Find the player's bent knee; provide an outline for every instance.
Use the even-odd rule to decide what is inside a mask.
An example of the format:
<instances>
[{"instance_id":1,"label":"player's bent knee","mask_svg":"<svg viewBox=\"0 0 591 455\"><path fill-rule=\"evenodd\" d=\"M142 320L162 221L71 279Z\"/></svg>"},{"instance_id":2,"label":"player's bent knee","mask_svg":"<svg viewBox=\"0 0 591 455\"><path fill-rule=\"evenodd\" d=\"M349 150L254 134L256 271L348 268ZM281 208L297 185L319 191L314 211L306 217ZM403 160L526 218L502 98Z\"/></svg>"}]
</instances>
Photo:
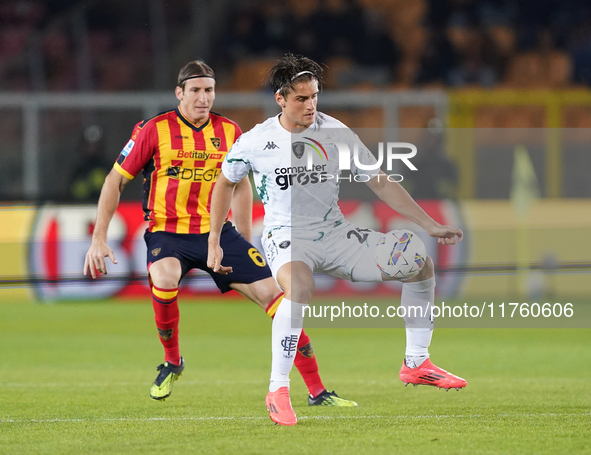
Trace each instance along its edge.
<instances>
[{"instance_id":1,"label":"player's bent knee","mask_svg":"<svg viewBox=\"0 0 591 455\"><path fill-rule=\"evenodd\" d=\"M269 277L255 282L246 284L244 283L233 283L229 286L242 294L262 308L266 309L268 305L276 299L282 292L276 283L274 278Z\"/></svg>"},{"instance_id":2,"label":"player's bent knee","mask_svg":"<svg viewBox=\"0 0 591 455\"><path fill-rule=\"evenodd\" d=\"M425 261L425 264L421 270L418 275L408 280L401 280L407 283L415 283L419 281L424 281L435 276L435 266L432 259L428 255Z\"/></svg>"},{"instance_id":3,"label":"player's bent knee","mask_svg":"<svg viewBox=\"0 0 591 455\"><path fill-rule=\"evenodd\" d=\"M315 288L313 282L312 284L298 281L294 279L293 284L291 283L284 288L284 294L287 299L300 303L305 304L309 304L312 298L313 293Z\"/></svg>"},{"instance_id":4,"label":"player's bent knee","mask_svg":"<svg viewBox=\"0 0 591 455\"><path fill-rule=\"evenodd\" d=\"M269 278L259 281L261 285L257 290L258 298L264 305L267 305L276 299L282 292L278 286L273 278Z\"/></svg>"},{"instance_id":5,"label":"player's bent knee","mask_svg":"<svg viewBox=\"0 0 591 455\"><path fill-rule=\"evenodd\" d=\"M284 265L280 268L277 276L279 285L284 289L285 297L290 300L307 305L310 302L315 289L315 284L312 272L307 264L299 261L295 261Z\"/></svg>"},{"instance_id":6,"label":"player's bent knee","mask_svg":"<svg viewBox=\"0 0 591 455\"><path fill-rule=\"evenodd\" d=\"M421 270L416 276L409 278L403 279L405 278L399 279L383 276L383 280L386 281L395 280L400 281L405 283L418 282L425 281L434 276L434 264L432 260L429 256L426 256L425 263Z\"/></svg>"},{"instance_id":7,"label":"player's bent knee","mask_svg":"<svg viewBox=\"0 0 591 455\"><path fill-rule=\"evenodd\" d=\"M172 257L164 258L152 264L149 269L150 278L154 286L164 289L171 289L177 287L182 275L182 268L179 260Z\"/></svg>"},{"instance_id":8,"label":"player's bent knee","mask_svg":"<svg viewBox=\"0 0 591 455\"><path fill-rule=\"evenodd\" d=\"M407 281L415 282L422 281L429 279L434 276L434 264L430 256L427 256L425 263L423 267L417 276L412 279Z\"/></svg>"}]
</instances>

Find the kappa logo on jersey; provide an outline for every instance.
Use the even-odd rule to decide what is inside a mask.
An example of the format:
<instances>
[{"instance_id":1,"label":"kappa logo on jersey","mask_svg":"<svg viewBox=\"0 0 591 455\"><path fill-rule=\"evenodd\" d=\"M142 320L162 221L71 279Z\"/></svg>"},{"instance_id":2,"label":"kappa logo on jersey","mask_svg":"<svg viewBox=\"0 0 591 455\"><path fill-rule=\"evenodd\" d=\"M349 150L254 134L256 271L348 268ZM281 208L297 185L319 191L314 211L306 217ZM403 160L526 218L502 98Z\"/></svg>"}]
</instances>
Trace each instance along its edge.
<instances>
[{"instance_id":1,"label":"kappa logo on jersey","mask_svg":"<svg viewBox=\"0 0 591 455\"><path fill-rule=\"evenodd\" d=\"M214 138L210 138L213 145L216 149L217 150L219 150L221 143L221 139L217 137L212 137Z\"/></svg>"},{"instance_id":2,"label":"kappa logo on jersey","mask_svg":"<svg viewBox=\"0 0 591 455\"><path fill-rule=\"evenodd\" d=\"M263 149L264 150L269 150L278 149L279 147L273 141L269 141Z\"/></svg>"},{"instance_id":3,"label":"kappa logo on jersey","mask_svg":"<svg viewBox=\"0 0 591 455\"><path fill-rule=\"evenodd\" d=\"M130 139L121 152L122 155L124 156L128 156L135 144L134 140Z\"/></svg>"}]
</instances>

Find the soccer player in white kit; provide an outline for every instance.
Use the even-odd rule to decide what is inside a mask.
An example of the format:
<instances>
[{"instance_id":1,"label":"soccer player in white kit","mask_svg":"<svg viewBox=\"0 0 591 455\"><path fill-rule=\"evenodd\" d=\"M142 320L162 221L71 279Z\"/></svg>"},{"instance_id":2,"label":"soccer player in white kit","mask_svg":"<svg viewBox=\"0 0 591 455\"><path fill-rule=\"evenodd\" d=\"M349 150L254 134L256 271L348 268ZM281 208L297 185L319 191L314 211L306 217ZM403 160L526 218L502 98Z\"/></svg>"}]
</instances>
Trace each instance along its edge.
<instances>
[{"instance_id":1,"label":"soccer player in white kit","mask_svg":"<svg viewBox=\"0 0 591 455\"><path fill-rule=\"evenodd\" d=\"M357 164L352 154L350 160L351 173L367 184L374 193L391 207L421 227L441 244L452 245L464 235L461 230L438 223L425 213L399 184L388 179L381 171L367 170L376 160L354 133L339 121L316 110L318 95L322 82L322 67L308 58L287 54L269 70L268 79L282 112L242 135L235 143L226 158L212 196L208 260L208 266L222 273L223 252L219 244L221 228L229 210L235 185L252 170L256 188L265 207L263 246L274 277L285 292L285 297L277 310L272 328L272 367L270 385L266 403L272 421L282 425L293 425L298 423L289 398L289 376L294 360L294 349L303 326L303 308L310 303L315 287L313 272L322 272L344 279L369 282L394 279L382 273L376 265L375 256L378 240L384 234L359 228L346 221L338 206L339 158L336 142L345 143L352 152L358 145ZM437 367L430 362L428 352L434 324L426 308L434 303L434 264L428 256L419 274L404 281L401 299L401 306L419 306L425 311L406 316L406 356L399 374L404 383L431 385L448 389L466 387L466 381ZM312 158L302 153L302 143L317 143L318 155Z\"/></svg>"}]
</instances>

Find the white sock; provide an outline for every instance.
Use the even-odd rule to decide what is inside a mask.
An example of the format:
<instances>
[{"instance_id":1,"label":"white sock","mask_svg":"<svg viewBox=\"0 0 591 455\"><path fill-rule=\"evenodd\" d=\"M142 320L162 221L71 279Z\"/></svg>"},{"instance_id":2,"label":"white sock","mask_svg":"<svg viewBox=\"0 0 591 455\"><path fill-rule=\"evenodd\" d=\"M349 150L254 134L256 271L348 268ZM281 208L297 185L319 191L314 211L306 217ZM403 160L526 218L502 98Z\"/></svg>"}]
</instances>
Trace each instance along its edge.
<instances>
[{"instance_id":1,"label":"white sock","mask_svg":"<svg viewBox=\"0 0 591 455\"><path fill-rule=\"evenodd\" d=\"M418 366L427 358L429 357L428 348L431 342L434 324L430 310L434 302L435 279L432 277L428 279L420 282L404 283L401 298L401 305L405 307L406 313L404 318L406 329L406 358L408 368L414 368L409 363Z\"/></svg>"},{"instance_id":2,"label":"white sock","mask_svg":"<svg viewBox=\"0 0 591 455\"><path fill-rule=\"evenodd\" d=\"M415 368L419 366L426 360L430 357L428 353L426 355L414 356L410 355L406 355L405 358L405 365L409 368Z\"/></svg>"},{"instance_id":3,"label":"white sock","mask_svg":"<svg viewBox=\"0 0 591 455\"><path fill-rule=\"evenodd\" d=\"M272 367L269 390L270 392L274 392L282 387L289 387L289 374L293 366L298 342L303 326L303 311L304 305L287 299L284 297L275 314L272 326Z\"/></svg>"}]
</instances>

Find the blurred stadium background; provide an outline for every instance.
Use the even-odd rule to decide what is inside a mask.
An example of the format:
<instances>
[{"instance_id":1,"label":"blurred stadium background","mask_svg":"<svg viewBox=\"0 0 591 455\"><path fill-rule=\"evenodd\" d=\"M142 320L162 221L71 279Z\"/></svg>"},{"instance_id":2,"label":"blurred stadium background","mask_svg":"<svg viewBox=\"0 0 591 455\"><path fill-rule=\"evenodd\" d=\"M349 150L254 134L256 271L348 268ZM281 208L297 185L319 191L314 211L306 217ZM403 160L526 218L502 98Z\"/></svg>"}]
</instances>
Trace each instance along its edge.
<instances>
[{"instance_id":1,"label":"blurred stadium background","mask_svg":"<svg viewBox=\"0 0 591 455\"><path fill-rule=\"evenodd\" d=\"M583 0L298 0L282 1L176 0L76 1L4 0L0 5L0 250L0 295L22 296L32 284L38 298L49 300L86 297L128 296L145 293L145 286L132 280L145 274L140 209L141 179L137 179L124 191L124 202L111 227L112 241L120 261L117 273L122 279L94 283L61 281L79 279L102 181L137 122L177 105L173 92L179 67L197 57L205 59L217 73L217 98L213 109L238 122L244 131L278 111L273 99L261 83L264 71L285 51L304 54L327 65L325 89L318 108L369 134L371 144L376 131L419 144L416 176L404 172L406 188L435 218L465 228L466 241L452 253L430 245L441 272L438 293L455 296L590 296L585 276L591 260L588 236L591 225L591 152L591 4ZM345 192L343 206L348 216L361 224L389 231L404 222L382 207ZM187 292L212 292L211 282L196 280L187 284ZM335 283L325 283L320 290L334 291Z\"/></svg>"},{"instance_id":2,"label":"blurred stadium background","mask_svg":"<svg viewBox=\"0 0 591 455\"><path fill-rule=\"evenodd\" d=\"M295 429L272 426L263 405L269 369L269 318L243 299L221 298L212 282L199 273L182 282L181 346L188 368L165 404L148 399L148 388L162 353L154 325L146 279L140 177L128 186L110 228L109 241L119 262L95 283L81 276L84 256L89 244L101 184L137 122L178 105L173 91L179 69L188 61L203 57L217 72L217 98L213 109L238 122L244 131L278 111L270 92L261 85L262 73L285 51L304 54L327 65L325 86L318 107L354 128L374 151L377 141L403 140L417 144L416 174L397 168L407 189L436 220L463 227L466 240L456 247L439 247L421 233L438 267L437 299L453 305L510 302L574 302L576 316L561 327L590 327L591 220L591 1L575 0L0 0L0 332L3 336L0 369L0 453L151 453L175 451L179 453L411 453L589 453L589 330L506 330L508 320L494 320L494 329L447 329L440 318L431 351L435 362L467 379L470 386L458 393L402 386L396 373L404 352L403 329L310 329L325 385L360 404L350 409L307 406L305 386L292 372L292 402L300 420ZM355 186L342 184L341 208L353 223L382 230L413 226ZM369 298L396 303L399 288L372 284L354 285L325 278L317 280L317 303L336 298L361 304ZM255 206L255 228L261 228L262 207ZM539 327L541 318L528 318L527 327Z\"/></svg>"}]
</instances>

